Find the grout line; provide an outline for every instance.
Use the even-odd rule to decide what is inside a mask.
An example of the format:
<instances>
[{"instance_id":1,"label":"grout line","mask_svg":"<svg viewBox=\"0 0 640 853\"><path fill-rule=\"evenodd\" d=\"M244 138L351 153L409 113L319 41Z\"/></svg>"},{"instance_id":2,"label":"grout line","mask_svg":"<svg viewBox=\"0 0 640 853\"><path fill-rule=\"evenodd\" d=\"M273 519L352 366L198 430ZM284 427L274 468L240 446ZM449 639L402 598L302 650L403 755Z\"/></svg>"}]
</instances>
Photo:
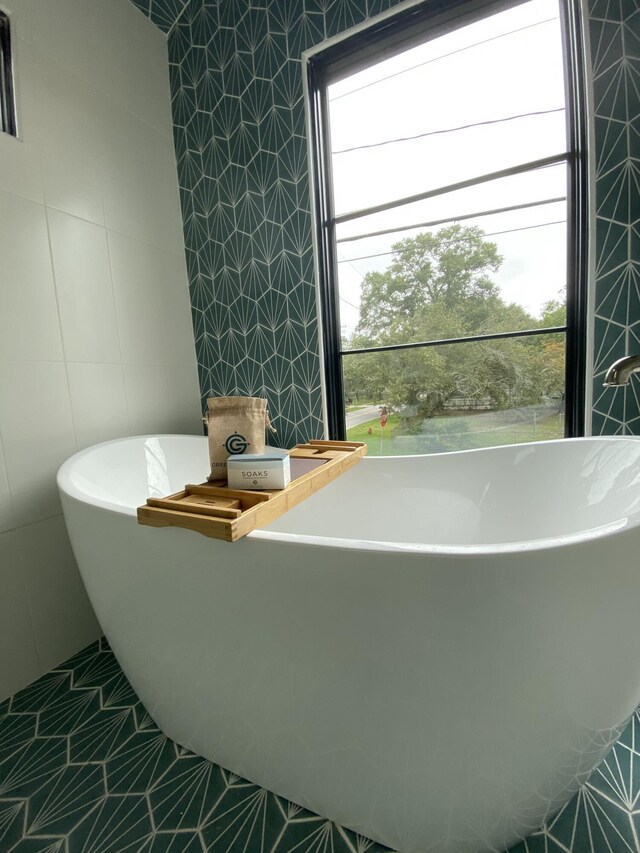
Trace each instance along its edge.
<instances>
[{"instance_id":1,"label":"grout line","mask_svg":"<svg viewBox=\"0 0 640 853\"><path fill-rule=\"evenodd\" d=\"M0 197L4 194L39 206L54 211L79 221L99 227L132 240L162 251L167 254L185 261L186 267L186 248L184 244L184 238L182 234L183 244L177 249L167 248L164 244L143 239L124 230L108 225L103 221L97 222L93 219L80 216L42 199L35 199L30 196L4 188L0 188ZM47 359L47 361L62 361L62 359ZM189 283L188 276L186 273L186 287ZM20 359L20 361L34 361L30 359Z\"/></svg>"},{"instance_id":2,"label":"grout line","mask_svg":"<svg viewBox=\"0 0 640 853\"><path fill-rule=\"evenodd\" d=\"M49 217L46 202L44 208L45 220L49 253L57 315L63 358L64 371L68 397L68 404L73 434L75 449L79 449L78 436L73 408L68 366L68 361L65 344L65 340L61 316L57 277L54 260Z\"/></svg>"},{"instance_id":3,"label":"grout line","mask_svg":"<svg viewBox=\"0 0 640 853\"><path fill-rule=\"evenodd\" d=\"M177 25L180 19L183 15L189 4L189 0L184 0L184 4L183 7L176 17L174 21L169 29L166 34L167 43L170 36ZM150 8L151 6L151 0L150 1Z\"/></svg>"},{"instance_id":4,"label":"grout line","mask_svg":"<svg viewBox=\"0 0 640 853\"><path fill-rule=\"evenodd\" d=\"M28 522L23 524L19 524L7 530L0 533L0 536L10 533L10 532L23 530L30 527L43 522L58 518L62 518L63 516L61 512L60 512L53 515L40 518L35 521Z\"/></svg>"},{"instance_id":5,"label":"grout line","mask_svg":"<svg viewBox=\"0 0 640 853\"><path fill-rule=\"evenodd\" d=\"M124 237L152 248L161 250L167 254L178 258L182 257L185 250L183 246L175 250L168 248L164 244L145 239L131 233L108 224L106 210L104 206L104 200L102 200L103 213L104 221L100 222L77 215L47 202L44 202L44 206L49 209L53 210L80 221L88 223Z\"/></svg>"}]
</instances>

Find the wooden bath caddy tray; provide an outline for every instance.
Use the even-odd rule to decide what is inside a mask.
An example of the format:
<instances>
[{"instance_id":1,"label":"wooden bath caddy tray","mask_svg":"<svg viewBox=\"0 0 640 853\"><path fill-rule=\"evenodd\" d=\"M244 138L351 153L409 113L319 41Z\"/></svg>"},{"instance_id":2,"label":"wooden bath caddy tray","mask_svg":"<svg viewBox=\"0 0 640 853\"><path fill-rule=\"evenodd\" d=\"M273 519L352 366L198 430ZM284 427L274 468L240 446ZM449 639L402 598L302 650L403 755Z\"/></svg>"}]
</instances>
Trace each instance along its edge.
<instances>
[{"instance_id":1,"label":"wooden bath caddy tray","mask_svg":"<svg viewBox=\"0 0 640 853\"><path fill-rule=\"evenodd\" d=\"M267 525L358 463L367 451L366 443L318 440L298 445L289 451L291 463L291 482L285 489L269 491L233 490L224 485L209 483L197 485L186 485L184 490L161 499L149 498L144 506L137 507L137 517L140 524L158 527L175 526L194 530L208 537L234 542L255 529Z\"/></svg>"}]
</instances>

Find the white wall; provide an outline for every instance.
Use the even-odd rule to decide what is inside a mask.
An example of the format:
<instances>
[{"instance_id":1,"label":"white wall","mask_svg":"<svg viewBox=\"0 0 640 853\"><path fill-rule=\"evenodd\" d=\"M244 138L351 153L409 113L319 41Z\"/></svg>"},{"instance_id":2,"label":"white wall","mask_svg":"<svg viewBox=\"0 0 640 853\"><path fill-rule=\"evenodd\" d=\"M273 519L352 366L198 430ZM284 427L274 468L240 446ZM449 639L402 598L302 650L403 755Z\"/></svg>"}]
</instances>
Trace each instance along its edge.
<instances>
[{"instance_id":1,"label":"white wall","mask_svg":"<svg viewBox=\"0 0 640 853\"><path fill-rule=\"evenodd\" d=\"M199 396L174 153L165 37L127 0L0 0L0 7L12 17L20 139L0 134L0 701L95 639L100 633L67 542L54 475L61 462L78 449L111 438L148 432L200 432Z\"/></svg>"}]
</instances>

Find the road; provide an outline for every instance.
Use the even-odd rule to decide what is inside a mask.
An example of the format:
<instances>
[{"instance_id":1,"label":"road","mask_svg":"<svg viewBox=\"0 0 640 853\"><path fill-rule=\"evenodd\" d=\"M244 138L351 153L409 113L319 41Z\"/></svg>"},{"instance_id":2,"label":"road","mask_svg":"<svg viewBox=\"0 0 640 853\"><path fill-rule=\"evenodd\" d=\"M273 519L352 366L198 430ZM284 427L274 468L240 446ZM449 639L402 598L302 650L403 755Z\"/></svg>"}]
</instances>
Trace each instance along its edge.
<instances>
[{"instance_id":1,"label":"road","mask_svg":"<svg viewBox=\"0 0 640 853\"><path fill-rule=\"evenodd\" d=\"M379 405L367 406L352 412L346 414L346 425L347 429L369 421L379 416Z\"/></svg>"}]
</instances>

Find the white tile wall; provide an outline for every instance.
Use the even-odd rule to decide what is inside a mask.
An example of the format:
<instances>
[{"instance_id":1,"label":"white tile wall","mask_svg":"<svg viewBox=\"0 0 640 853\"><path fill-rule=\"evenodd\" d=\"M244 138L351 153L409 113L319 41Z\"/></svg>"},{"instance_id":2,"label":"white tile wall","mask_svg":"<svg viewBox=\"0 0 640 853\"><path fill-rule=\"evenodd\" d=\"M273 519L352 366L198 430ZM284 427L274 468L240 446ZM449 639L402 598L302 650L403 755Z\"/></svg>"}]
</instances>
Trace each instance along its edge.
<instances>
[{"instance_id":1,"label":"white tile wall","mask_svg":"<svg viewBox=\"0 0 640 853\"><path fill-rule=\"evenodd\" d=\"M161 365L147 364L125 364L124 369L124 381L131 434L149 434L155 431L155 423L161 418L168 426L167 431L174 431L168 428L171 423L170 404L167 393L167 387L166 368Z\"/></svg>"},{"instance_id":2,"label":"white tile wall","mask_svg":"<svg viewBox=\"0 0 640 853\"><path fill-rule=\"evenodd\" d=\"M143 432L201 432L199 395L173 147L165 37L126 0L2 0L13 27L19 139L0 134L0 701L94 639L99 631L66 537L54 477L59 464L76 450L101 441Z\"/></svg>"},{"instance_id":3,"label":"white tile wall","mask_svg":"<svg viewBox=\"0 0 640 853\"><path fill-rule=\"evenodd\" d=\"M170 169L175 169L175 152L172 138L162 139L152 127L142 124L142 138L144 154L144 166L151 217L149 224L152 242L157 246L162 246L175 254L184 253L184 245L181 214L173 202L175 195L175 184ZM157 144L151 141L158 138Z\"/></svg>"},{"instance_id":4,"label":"white tile wall","mask_svg":"<svg viewBox=\"0 0 640 853\"><path fill-rule=\"evenodd\" d=\"M0 427L10 492L16 521L21 527L52 516L61 512L55 478L57 470L64 460L74 453L77 448L68 391L65 366L63 362L29 362L8 361L0 363Z\"/></svg>"},{"instance_id":5,"label":"white tile wall","mask_svg":"<svg viewBox=\"0 0 640 853\"><path fill-rule=\"evenodd\" d=\"M167 415L170 431L179 434L191 432L190 426L195 421L202 424L202 414L200 410L200 400L198 376L194 374L190 366L172 365L166 367L167 375L167 397L169 404Z\"/></svg>"},{"instance_id":6,"label":"white tile wall","mask_svg":"<svg viewBox=\"0 0 640 853\"><path fill-rule=\"evenodd\" d=\"M6 469L3 447L0 442L0 534L13 529L15 526L15 519L12 506Z\"/></svg>"},{"instance_id":7,"label":"white tile wall","mask_svg":"<svg viewBox=\"0 0 640 853\"><path fill-rule=\"evenodd\" d=\"M47 212L61 328L64 342L65 358L70 361L99 362L120 361L120 351L106 229L100 226L49 208Z\"/></svg>"},{"instance_id":8,"label":"white tile wall","mask_svg":"<svg viewBox=\"0 0 640 853\"><path fill-rule=\"evenodd\" d=\"M93 105L102 95L89 81L73 74L52 57L38 52L36 60L37 86L37 102L41 124L47 127L46 139L40 147L44 196L49 206L99 224L104 224L104 215L102 186L104 172L102 150L105 121L101 111L97 117Z\"/></svg>"},{"instance_id":9,"label":"white tile wall","mask_svg":"<svg viewBox=\"0 0 640 853\"><path fill-rule=\"evenodd\" d=\"M101 146L103 177L103 195L106 223L110 229L150 242L152 238L152 221L154 214L151 208L146 177L146 154L144 147L143 122L129 113L118 102L107 103L102 117L104 134Z\"/></svg>"},{"instance_id":10,"label":"white tile wall","mask_svg":"<svg viewBox=\"0 0 640 853\"><path fill-rule=\"evenodd\" d=\"M184 258L157 248L154 255L156 290L163 341L162 353L163 361L166 365L176 365L190 367L193 362L193 335L190 312L190 297L188 287L179 288L174 286L175 281L186 279L186 270Z\"/></svg>"},{"instance_id":11,"label":"white tile wall","mask_svg":"<svg viewBox=\"0 0 640 853\"><path fill-rule=\"evenodd\" d=\"M2 284L0 291L0 360L62 360L62 346L44 205L4 192L0 192L0 249ZM0 173L6 168L0 147Z\"/></svg>"},{"instance_id":12,"label":"white tile wall","mask_svg":"<svg viewBox=\"0 0 640 853\"><path fill-rule=\"evenodd\" d=\"M69 542L62 516L59 515L19 530L19 548L26 589L33 623L35 644L41 670L45 672L94 640L101 633L87 597Z\"/></svg>"},{"instance_id":13,"label":"white tile wall","mask_svg":"<svg viewBox=\"0 0 640 853\"><path fill-rule=\"evenodd\" d=\"M113 279L113 286L123 360L130 364L162 364L164 343L160 302L160 291L158 286L154 256L158 249L152 245L119 233L109 232L109 246Z\"/></svg>"},{"instance_id":14,"label":"white tile wall","mask_svg":"<svg viewBox=\"0 0 640 853\"><path fill-rule=\"evenodd\" d=\"M73 420L75 425L78 448L81 449L101 442L131 434L128 416L124 385L123 366L119 364L69 363L67 368Z\"/></svg>"}]
</instances>

